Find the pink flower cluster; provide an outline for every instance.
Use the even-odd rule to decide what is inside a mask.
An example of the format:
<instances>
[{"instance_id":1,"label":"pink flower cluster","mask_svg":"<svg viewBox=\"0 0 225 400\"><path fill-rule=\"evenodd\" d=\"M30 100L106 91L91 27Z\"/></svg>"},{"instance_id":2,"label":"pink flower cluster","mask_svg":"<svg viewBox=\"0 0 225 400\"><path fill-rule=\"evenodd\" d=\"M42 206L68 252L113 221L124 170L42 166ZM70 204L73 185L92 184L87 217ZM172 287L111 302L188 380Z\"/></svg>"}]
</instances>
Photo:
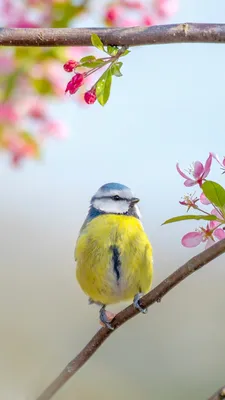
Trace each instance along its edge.
<instances>
[{"instance_id":1,"label":"pink flower cluster","mask_svg":"<svg viewBox=\"0 0 225 400\"><path fill-rule=\"evenodd\" d=\"M107 5L106 8L104 18L106 25L111 26L149 26L161 23L165 19L171 16L177 12L178 6L178 0L154 0L150 1L126 0L115 0Z\"/></svg>"},{"instance_id":2,"label":"pink flower cluster","mask_svg":"<svg viewBox=\"0 0 225 400\"><path fill-rule=\"evenodd\" d=\"M183 201L179 201L181 205L187 206L187 212L192 208L198 210L204 214L209 215L215 215L218 219L215 221L211 221L207 223L206 227L201 227L197 230L193 232L190 232L184 235L181 241L182 245L190 248L195 247L201 243L205 243L205 247L207 248L214 244L216 240L220 240L225 238L225 230L221 226L225 224L225 217L222 211L214 207L210 213L202 209L201 205L210 205L211 203L202 192L199 198L189 195L185 196ZM223 170L223 174L225 171L225 156L222 161L221 161L217 155L213 153L209 153L209 155L204 165L199 161L194 162L192 167L185 174L180 168L178 163L176 166L177 170L180 175L185 179L184 184L185 186L189 187L197 185L201 188L202 185L206 178L209 174L211 169L212 161L214 159L220 164ZM201 203L199 206L199 202Z\"/></svg>"},{"instance_id":3,"label":"pink flower cluster","mask_svg":"<svg viewBox=\"0 0 225 400\"><path fill-rule=\"evenodd\" d=\"M75 74L72 78L67 84L66 88L65 93L69 92L71 95L76 93L80 87L84 84L86 76L87 78L87 73L75 73ZM94 104L97 98L96 94L96 90L94 86L90 90L85 92L84 95L84 101L88 104ZM79 63L73 60L69 60L64 65L64 70L68 72L74 72L77 66L79 66Z\"/></svg>"}]
</instances>

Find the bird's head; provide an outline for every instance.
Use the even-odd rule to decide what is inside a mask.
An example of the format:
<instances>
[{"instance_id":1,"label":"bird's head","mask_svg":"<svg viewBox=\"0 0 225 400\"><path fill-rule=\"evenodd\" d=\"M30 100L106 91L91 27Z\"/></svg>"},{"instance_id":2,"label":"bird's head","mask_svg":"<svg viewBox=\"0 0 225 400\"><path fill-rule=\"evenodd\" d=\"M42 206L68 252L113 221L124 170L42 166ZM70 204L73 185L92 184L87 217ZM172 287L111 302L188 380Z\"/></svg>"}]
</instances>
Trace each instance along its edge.
<instances>
[{"instance_id":1,"label":"bird's head","mask_svg":"<svg viewBox=\"0 0 225 400\"><path fill-rule=\"evenodd\" d=\"M91 198L91 207L104 213L111 214L117 214L132 215L140 219L140 212L137 204L139 201L139 199L133 195L131 189L124 185L119 183L107 183L99 188L95 195Z\"/></svg>"}]
</instances>

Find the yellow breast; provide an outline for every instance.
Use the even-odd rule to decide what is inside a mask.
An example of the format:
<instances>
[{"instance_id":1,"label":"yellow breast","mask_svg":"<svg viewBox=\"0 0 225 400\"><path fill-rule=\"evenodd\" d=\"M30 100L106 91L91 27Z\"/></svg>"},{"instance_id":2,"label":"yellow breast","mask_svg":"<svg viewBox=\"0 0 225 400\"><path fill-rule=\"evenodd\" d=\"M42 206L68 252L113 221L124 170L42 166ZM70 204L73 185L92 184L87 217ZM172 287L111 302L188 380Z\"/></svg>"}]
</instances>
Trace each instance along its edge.
<instances>
[{"instance_id":1,"label":"yellow breast","mask_svg":"<svg viewBox=\"0 0 225 400\"><path fill-rule=\"evenodd\" d=\"M145 293L150 289L152 278L153 265L152 264L152 249L147 236L144 231L142 225L138 219L132 216L105 214L97 217L87 224L85 228L81 233L77 241L75 253L75 257L77 264L76 275L82 289L93 301L105 304L112 304L124 300L132 299L139 292Z\"/></svg>"}]
</instances>

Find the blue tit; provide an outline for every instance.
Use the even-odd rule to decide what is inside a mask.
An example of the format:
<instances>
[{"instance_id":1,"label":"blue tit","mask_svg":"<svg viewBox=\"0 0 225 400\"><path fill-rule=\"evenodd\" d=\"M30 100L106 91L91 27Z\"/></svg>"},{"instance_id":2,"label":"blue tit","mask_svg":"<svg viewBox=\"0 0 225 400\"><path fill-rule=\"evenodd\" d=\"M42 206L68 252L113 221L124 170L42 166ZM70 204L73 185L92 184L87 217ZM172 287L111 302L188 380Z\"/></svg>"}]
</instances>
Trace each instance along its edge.
<instances>
[{"instance_id":1,"label":"blue tit","mask_svg":"<svg viewBox=\"0 0 225 400\"><path fill-rule=\"evenodd\" d=\"M106 305L117 303L121 301L133 300L134 307L145 314L147 310L140 307L139 300L142 295L149 291L151 286L153 273L153 265L152 248L141 222L141 215L137 204L140 200L133 195L132 191L123 184L115 183L107 183L101 187L91 199L90 206L87 216L82 226L77 240L75 252L76 270L76 277L82 289L89 297L89 302L97 304L101 306L100 313L100 321L111 330L112 328L105 309Z\"/></svg>"}]
</instances>

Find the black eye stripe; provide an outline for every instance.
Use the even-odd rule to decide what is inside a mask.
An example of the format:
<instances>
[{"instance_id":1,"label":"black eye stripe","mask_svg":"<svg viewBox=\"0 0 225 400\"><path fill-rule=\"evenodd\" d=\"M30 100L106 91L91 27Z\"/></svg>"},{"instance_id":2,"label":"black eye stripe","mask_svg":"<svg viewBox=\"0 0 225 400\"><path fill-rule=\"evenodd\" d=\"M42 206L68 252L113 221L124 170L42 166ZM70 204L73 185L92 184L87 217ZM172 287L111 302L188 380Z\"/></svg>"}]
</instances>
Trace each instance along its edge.
<instances>
[{"instance_id":1,"label":"black eye stripe","mask_svg":"<svg viewBox=\"0 0 225 400\"><path fill-rule=\"evenodd\" d=\"M115 196L119 196L118 197L117 201L122 201L120 200L129 202L132 200L130 199L124 198L117 195L112 195L114 196L106 196L96 197L95 199L99 200L110 199L115 200Z\"/></svg>"}]
</instances>

